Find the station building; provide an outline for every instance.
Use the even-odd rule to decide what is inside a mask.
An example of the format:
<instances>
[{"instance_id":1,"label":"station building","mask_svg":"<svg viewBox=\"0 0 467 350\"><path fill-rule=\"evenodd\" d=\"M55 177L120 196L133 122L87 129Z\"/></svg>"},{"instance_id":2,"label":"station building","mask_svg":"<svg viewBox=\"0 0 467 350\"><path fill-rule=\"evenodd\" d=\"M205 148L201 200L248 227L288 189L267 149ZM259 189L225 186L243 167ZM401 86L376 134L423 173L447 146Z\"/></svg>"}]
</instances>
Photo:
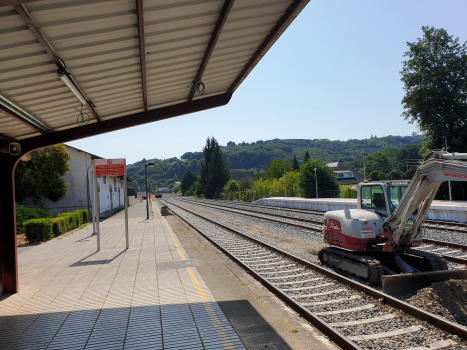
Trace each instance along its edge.
<instances>
[{"instance_id":1,"label":"station building","mask_svg":"<svg viewBox=\"0 0 467 350\"><path fill-rule=\"evenodd\" d=\"M31 198L24 200L22 204L28 207L39 206L50 211L53 217L60 213L83 209L88 209L89 213L93 213L94 201L93 160L103 158L98 156L70 146L64 145L69 154L72 159L69 163L70 167L70 171L63 176L63 180L70 185L66 197L56 202L43 198L39 203L35 203ZM99 202L99 214L109 211L124 205L124 181L123 176L107 176L98 178Z\"/></svg>"}]
</instances>

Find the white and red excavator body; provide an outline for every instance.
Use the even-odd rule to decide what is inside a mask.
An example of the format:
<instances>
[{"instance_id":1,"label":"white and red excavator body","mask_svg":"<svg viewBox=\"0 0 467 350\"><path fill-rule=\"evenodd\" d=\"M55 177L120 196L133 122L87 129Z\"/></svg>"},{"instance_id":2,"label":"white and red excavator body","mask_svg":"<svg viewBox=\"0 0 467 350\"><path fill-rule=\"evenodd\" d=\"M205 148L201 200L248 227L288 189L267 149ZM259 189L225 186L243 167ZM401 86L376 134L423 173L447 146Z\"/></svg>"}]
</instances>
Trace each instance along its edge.
<instances>
[{"instance_id":1,"label":"white and red excavator body","mask_svg":"<svg viewBox=\"0 0 467 350\"><path fill-rule=\"evenodd\" d=\"M323 241L331 246L320 251L319 257L322 262L363 278L372 284L380 283L381 275L414 272L447 270L447 263L440 256L411 249L422 244L422 222L436 194L441 183L448 180L467 181L467 162L460 160L467 160L467 154L451 153L442 150L432 152L417 170L411 181L401 180L374 182L366 182L358 184L357 209L349 209L326 212L324 216Z\"/></svg>"}]
</instances>

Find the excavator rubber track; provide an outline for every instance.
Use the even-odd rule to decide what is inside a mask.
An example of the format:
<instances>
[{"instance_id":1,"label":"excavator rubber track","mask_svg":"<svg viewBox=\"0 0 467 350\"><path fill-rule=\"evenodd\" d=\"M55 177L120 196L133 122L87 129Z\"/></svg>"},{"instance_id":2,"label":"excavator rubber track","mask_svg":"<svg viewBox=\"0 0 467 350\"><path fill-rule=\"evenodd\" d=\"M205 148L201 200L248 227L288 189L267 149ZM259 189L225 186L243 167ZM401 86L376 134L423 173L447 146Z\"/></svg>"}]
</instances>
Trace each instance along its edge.
<instances>
[{"instance_id":1,"label":"excavator rubber track","mask_svg":"<svg viewBox=\"0 0 467 350\"><path fill-rule=\"evenodd\" d=\"M411 249L407 251L406 251L404 255L410 255L423 258L429 263L431 267L428 271L441 271L448 270L448 268L447 261L440 256L435 254L423 251Z\"/></svg>"},{"instance_id":2,"label":"excavator rubber track","mask_svg":"<svg viewBox=\"0 0 467 350\"><path fill-rule=\"evenodd\" d=\"M379 260L366 256L357 254L338 248L334 248L324 248L319 252L318 257L323 265L328 265L364 279L368 284L373 285L381 284L381 278L384 273L384 266ZM366 268L367 270L367 277L355 271L362 271Z\"/></svg>"}]
</instances>

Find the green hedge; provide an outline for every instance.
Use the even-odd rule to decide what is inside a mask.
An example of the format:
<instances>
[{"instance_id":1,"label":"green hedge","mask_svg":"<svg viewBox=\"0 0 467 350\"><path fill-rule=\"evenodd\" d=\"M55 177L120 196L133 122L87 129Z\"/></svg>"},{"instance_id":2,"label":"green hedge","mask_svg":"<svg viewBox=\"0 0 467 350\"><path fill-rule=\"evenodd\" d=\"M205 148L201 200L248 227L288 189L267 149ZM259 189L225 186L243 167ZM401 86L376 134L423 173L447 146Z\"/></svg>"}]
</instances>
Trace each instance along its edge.
<instances>
[{"instance_id":1,"label":"green hedge","mask_svg":"<svg viewBox=\"0 0 467 350\"><path fill-rule=\"evenodd\" d=\"M51 216L49 211L45 209L32 207L26 207L18 203L16 205L16 217L17 233L24 233L23 223L31 219L50 218Z\"/></svg>"},{"instance_id":2,"label":"green hedge","mask_svg":"<svg viewBox=\"0 0 467 350\"><path fill-rule=\"evenodd\" d=\"M31 219L23 222L22 226L26 235L26 239L31 242L47 241L66 232L79 227L84 223L89 222L89 215L88 210L75 210L77 211L58 214L56 218L51 219L49 218ZM29 210L33 208L25 208Z\"/></svg>"},{"instance_id":3,"label":"green hedge","mask_svg":"<svg viewBox=\"0 0 467 350\"><path fill-rule=\"evenodd\" d=\"M24 222L23 225L26 238L29 242L48 241L54 237L52 219L48 218L44 218L40 219L32 219Z\"/></svg>"},{"instance_id":4,"label":"green hedge","mask_svg":"<svg viewBox=\"0 0 467 350\"><path fill-rule=\"evenodd\" d=\"M53 233L55 237L56 237L68 231L70 224L70 217L57 217L52 219L53 229Z\"/></svg>"},{"instance_id":5,"label":"green hedge","mask_svg":"<svg viewBox=\"0 0 467 350\"><path fill-rule=\"evenodd\" d=\"M76 210L76 212L79 212L82 216L82 223L88 223L89 221L89 213L87 209L83 209L85 210Z\"/></svg>"}]
</instances>

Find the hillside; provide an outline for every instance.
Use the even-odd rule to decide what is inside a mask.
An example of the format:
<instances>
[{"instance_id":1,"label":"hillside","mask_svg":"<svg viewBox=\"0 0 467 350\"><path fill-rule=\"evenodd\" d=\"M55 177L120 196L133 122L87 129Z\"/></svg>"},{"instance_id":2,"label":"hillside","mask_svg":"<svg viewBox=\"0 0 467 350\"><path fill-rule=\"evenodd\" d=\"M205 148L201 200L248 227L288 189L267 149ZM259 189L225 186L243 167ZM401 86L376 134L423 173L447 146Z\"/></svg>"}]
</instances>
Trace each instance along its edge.
<instances>
[{"instance_id":1,"label":"hillside","mask_svg":"<svg viewBox=\"0 0 467 350\"><path fill-rule=\"evenodd\" d=\"M302 139L283 140L279 139L236 144L230 141L226 146L221 146L224 156L227 160L227 165L232 171L232 177L237 180L245 176L252 176L258 171L267 169L269 162L275 159L282 159L291 162L295 153L301 165L305 152L308 150L312 158L327 162L334 162L339 161L343 163L350 164L362 158L363 155L369 155L391 147L400 148L407 145L418 144L423 140L424 136L386 136L386 137L357 140L353 139L345 141L332 141L325 139L316 139L312 140ZM203 152L186 152L179 158L172 158L163 160L153 159L143 160L127 166L128 174L140 184L144 183L144 165L151 161L156 164L155 168L148 168L148 178L159 186L163 186L166 182L171 184L176 174L180 180L186 171L190 170L197 174L199 170L199 164L203 157Z\"/></svg>"}]
</instances>

